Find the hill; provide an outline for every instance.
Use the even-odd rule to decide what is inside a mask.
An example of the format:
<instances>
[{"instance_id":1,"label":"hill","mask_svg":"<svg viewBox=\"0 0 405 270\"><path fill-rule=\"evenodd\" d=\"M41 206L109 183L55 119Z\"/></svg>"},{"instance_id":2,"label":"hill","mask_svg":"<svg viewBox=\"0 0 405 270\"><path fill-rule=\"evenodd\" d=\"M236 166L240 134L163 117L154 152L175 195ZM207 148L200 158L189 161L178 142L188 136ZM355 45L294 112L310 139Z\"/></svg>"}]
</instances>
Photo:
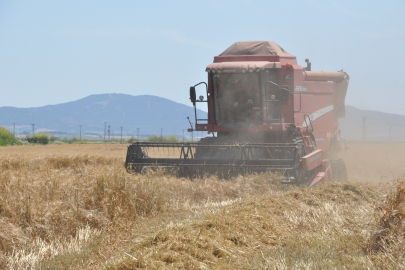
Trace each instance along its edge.
<instances>
[{"instance_id":1,"label":"hill","mask_svg":"<svg viewBox=\"0 0 405 270\"><path fill-rule=\"evenodd\" d=\"M386 141L384 142L392 141L401 142L405 141L405 116L368 110L363 110L350 106L346 106L346 117L339 119L339 124L341 131L341 137L353 141L359 141L363 140L363 117L366 117L366 141Z\"/></svg>"},{"instance_id":2,"label":"hill","mask_svg":"<svg viewBox=\"0 0 405 270\"><path fill-rule=\"evenodd\" d=\"M115 131L116 135L120 133L120 127L123 126L123 134L136 134L136 128L140 128L140 134L151 135L155 134L160 136L161 128L163 128L163 135L174 135L181 136L183 132L182 129L186 129L190 127L186 117L189 116L192 122L194 118L194 110L191 106L187 106L164 98L150 95L144 95L136 96L121 94L99 94L89 96L79 100L55 105L33 108L0 107L0 124L10 128L12 123L16 123L16 127L31 133L32 128L30 124L35 123L35 130L47 129L62 132L79 133L79 125L83 125L82 132L103 134L104 130L104 122L111 126L111 134ZM198 109L198 113L201 117L207 113Z\"/></svg>"},{"instance_id":3,"label":"hill","mask_svg":"<svg viewBox=\"0 0 405 270\"><path fill-rule=\"evenodd\" d=\"M12 123L16 123L16 133L18 134L20 128L28 134L32 129L31 124L35 122L35 130L53 130L61 132L79 133L79 125L83 125L81 133L93 133L102 135L104 131L104 122L111 126L111 134L119 135L121 126L123 126L123 135L136 134L139 127L141 135L159 135L163 127L163 135L174 135L181 137L184 129L190 128L186 117L189 116L192 122L194 118L194 111L192 107L163 98L150 95L135 96L122 94L99 94L89 96L82 99L61 104L32 108L0 107L0 124L11 129ZM346 106L346 117L339 120L342 138L353 141L360 141L363 137L363 117L366 117L366 141L390 141L390 124L391 126L391 141L404 141L405 127L405 116L367 110L361 110L351 106ZM205 118L206 112L197 109L199 118Z\"/></svg>"}]
</instances>

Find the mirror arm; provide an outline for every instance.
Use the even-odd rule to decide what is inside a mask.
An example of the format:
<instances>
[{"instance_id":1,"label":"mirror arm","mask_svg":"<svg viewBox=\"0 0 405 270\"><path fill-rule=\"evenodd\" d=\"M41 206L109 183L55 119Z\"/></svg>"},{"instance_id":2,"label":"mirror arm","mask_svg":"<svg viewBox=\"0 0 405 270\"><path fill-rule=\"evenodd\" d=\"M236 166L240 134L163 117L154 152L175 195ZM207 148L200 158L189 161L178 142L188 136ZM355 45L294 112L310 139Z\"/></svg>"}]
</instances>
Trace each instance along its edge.
<instances>
[{"instance_id":1,"label":"mirror arm","mask_svg":"<svg viewBox=\"0 0 405 270\"><path fill-rule=\"evenodd\" d=\"M205 84L206 86L206 91L208 95L208 87L207 83L203 82L201 82L193 86L195 87L201 84Z\"/></svg>"},{"instance_id":2,"label":"mirror arm","mask_svg":"<svg viewBox=\"0 0 405 270\"><path fill-rule=\"evenodd\" d=\"M207 99L208 101L208 87L207 83L203 82L201 82L193 86L195 87L201 84L205 84L206 88L206 93Z\"/></svg>"},{"instance_id":3,"label":"mirror arm","mask_svg":"<svg viewBox=\"0 0 405 270\"><path fill-rule=\"evenodd\" d=\"M276 86L281 90L287 91L288 92L292 95L293 95L295 94L288 89L286 88L280 88L280 86L278 84L271 81L267 81L266 83L265 81L265 84L270 83Z\"/></svg>"},{"instance_id":4,"label":"mirror arm","mask_svg":"<svg viewBox=\"0 0 405 270\"><path fill-rule=\"evenodd\" d=\"M278 84L271 81L267 81L266 80L265 85L269 83L270 83L274 85L276 85L280 90L280 86Z\"/></svg>"},{"instance_id":5,"label":"mirror arm","mask_svg":"<svg viewBox=\"0 0 405 270\"><path fill-rule=\"evenodd\" d=\"M294 93L290 91L290 90L286 88L284 88L280 89L288 92L292 95L294 95Z\"/></svg>"}]
</instances>

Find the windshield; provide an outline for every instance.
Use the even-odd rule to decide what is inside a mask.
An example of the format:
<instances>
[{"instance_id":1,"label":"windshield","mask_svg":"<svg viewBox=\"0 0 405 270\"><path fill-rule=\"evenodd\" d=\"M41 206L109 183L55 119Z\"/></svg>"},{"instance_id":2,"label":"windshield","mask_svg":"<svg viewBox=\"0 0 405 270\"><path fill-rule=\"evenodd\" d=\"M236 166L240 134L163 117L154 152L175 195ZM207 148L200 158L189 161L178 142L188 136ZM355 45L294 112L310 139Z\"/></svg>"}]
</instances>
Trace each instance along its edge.
<instances>
[{"instance_id":1,"label":"windshield","mask_svg":"<svg viewBox=\"0 0 405 270\"><path fill-rule=\"evenodd\" d=\"M261 121L260 98L260 90L259 75L256 73L248 73L244 74L239 73L233 74L215 74L213 77L214 95L215 103L215 113L217 125L222 127L231 128L246 128L258 125Z\"/></svg>"}]
</instances>

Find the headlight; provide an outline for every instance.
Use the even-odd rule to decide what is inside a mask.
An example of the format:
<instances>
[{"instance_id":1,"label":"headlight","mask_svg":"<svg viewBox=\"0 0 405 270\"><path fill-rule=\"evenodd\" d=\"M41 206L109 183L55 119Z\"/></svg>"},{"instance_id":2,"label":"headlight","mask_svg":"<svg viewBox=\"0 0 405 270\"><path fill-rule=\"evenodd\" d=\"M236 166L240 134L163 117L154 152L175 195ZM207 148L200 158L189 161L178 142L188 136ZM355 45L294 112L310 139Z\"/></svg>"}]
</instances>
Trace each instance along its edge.
<instances>
[{"instance_id":1,"label":"headlight","mask_svg":"<svg viewBox=\"0 0 405 270\"><path fill-rule=\"evenodd\" d=\"M249 68L249 72L252 73L254 71L253 68Z\"/></svg>"}]
</instances>

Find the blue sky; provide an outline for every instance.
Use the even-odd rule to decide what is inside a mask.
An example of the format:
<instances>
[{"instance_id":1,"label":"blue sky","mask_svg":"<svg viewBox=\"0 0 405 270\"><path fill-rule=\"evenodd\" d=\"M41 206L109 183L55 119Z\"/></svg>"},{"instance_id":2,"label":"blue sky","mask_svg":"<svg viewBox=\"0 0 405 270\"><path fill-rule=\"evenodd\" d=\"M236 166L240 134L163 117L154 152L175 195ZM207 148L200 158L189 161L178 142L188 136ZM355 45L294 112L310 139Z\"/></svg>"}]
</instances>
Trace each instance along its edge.
<instances>
[{"instance_id":1,"label":"blue sky","mask_svg":"<svg viewBox=\"0 0 405 270\"><path fill-rule=\"evenodd\" d=\"M0 106L33 107L62 103L79 99L92 94L109 93L121 93L135 95L148 94L160 96L189 105L188 87L206 79L205 67L212 62L213 58L236 41L251 40L273 40L290 53L297 56L299 64L305 66L304 59L309 57L313 70L335 71L344 69L351 77L346 104L365 109L405 115L404 67L405 63L405 1L319 1L313 0L291 1L237 1L66 1L0 1Z\"/></svg>"}]
</instances>

